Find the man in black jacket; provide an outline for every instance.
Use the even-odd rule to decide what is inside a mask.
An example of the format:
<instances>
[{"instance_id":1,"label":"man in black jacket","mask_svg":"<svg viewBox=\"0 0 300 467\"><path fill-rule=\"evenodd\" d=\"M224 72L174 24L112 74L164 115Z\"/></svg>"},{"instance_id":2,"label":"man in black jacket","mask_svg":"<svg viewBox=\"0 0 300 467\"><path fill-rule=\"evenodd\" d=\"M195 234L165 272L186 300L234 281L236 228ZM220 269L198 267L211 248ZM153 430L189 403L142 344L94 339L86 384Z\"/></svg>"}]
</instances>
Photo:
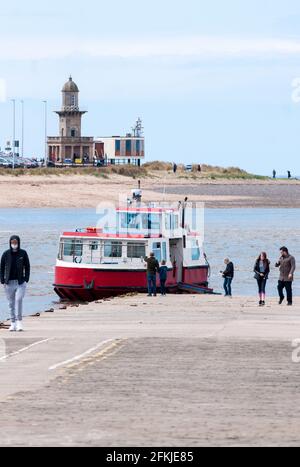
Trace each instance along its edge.
<instances>
[{"instance_id":1,"label":"man in black jacket","mask_svg":"<svg viewBox=\"0 0 300 467\"><path fill-rule=\"evenodd\" d=\"M11 317L11 324L10 331L23 331L23 326L22 322L23 314L23 301L26 291L26 285L29 281L30 277L30 264L27 252L20 248L20 237L16 236L12 236L10 239L10 249L5 252L2 256L1 263L1 284L3 284L5 288L5 292L8 300Z\"/></svg>"},{"instance_id":2,"label":"man in black jacket","mask_svg":"<svg viewBox=\"0 0 300 467\"><path fill-rule=\"evenodd\" d=\"M223 276L224 280L224 284L225 296L228 297L232 297L232 287L231 287L234 276L234 265L228 258L224 260L226 267L225 271L221 272Z\"/></svg>"},{"instance_id":3,"label":"man in black jacket","mask_svg":"<svg viewBox=\"0 0 300 467\"><path fill-rule=\"evenodd\" d=\"M145 258L145 262L147 263L147 272L148 292L148 296L157 295L157 289L156 284L157 272L159 272L159 264L153 252L150 252L150 257Z\"/></svg>"}]
</instances>

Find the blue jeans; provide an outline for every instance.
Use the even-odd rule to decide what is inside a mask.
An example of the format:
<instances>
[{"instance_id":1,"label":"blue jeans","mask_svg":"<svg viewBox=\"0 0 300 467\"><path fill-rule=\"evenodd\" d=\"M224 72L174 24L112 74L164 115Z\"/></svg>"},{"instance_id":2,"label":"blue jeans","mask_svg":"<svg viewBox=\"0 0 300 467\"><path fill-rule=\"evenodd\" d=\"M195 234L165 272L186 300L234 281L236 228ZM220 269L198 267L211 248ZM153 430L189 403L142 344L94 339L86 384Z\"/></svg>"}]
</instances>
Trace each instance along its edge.
<instances>
[{"instance_id":1,"label":"blue jeans","mask_svg":"<svg viewBox=\"0 0 300 467\"><path fill-rule=\"evenodd\" d=\"M7 299L9 304L9 308L11 317L11 322L14 323L18 320L18 321L22 321L23 313L23 300L25 296L26 290L26 283L19 285L17 280L13 280L8 283L5 287L5 291Z\"/></svg>"},{"instance_id":2,"label":"blue jeans","mask_svg":"<svg viewBox=\"0 0 300 467\"><path fill-rule=\"evenodd\" d=\"M231 285L233 280L234 279L230 277L226 277L224 280L224 285L225 295L228 296L232 296L232 290Z\"/></svg>"},{"instance_id":3,"label":"blue jeans","mask_svg":"<svg viewBox=\"0 0 300 467\"><path fill-rule=\"evenodd\" d=\"M156 295L157 291L156 286L156 274L149 274L149 272L147 276L148 284L148 291L149 295L153 295L152 294Z\"/></svg>"},{"instance_id":4,"label":"blue jeans","mask_svg":"<svg viewBox=\"0 0 300 467\"><path fill-rule=\"evenodd\" d=\"M162 295L166 295L166 281L165 279L161 279L160 282L161 289L161 293Z\"/></svg>"}]
</instances>

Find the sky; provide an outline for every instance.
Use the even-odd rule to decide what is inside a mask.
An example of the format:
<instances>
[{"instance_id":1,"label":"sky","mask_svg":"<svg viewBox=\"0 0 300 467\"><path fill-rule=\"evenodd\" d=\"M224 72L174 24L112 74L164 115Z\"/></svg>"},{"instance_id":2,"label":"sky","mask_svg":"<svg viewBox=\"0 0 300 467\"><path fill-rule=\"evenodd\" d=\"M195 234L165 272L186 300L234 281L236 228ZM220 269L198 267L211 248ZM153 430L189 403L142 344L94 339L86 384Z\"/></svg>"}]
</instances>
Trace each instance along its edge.
<instances>
[{"instance_id":1,"label":"sky","mask_svg":"<svg viewBox=\"0 0 300 467\"><path fill-rule=\"evenodd\" d=\"M55 136L58 132L58 119L54 111L61 107L61 88L71 74L80 89L80 106L89 111L83 118L83 135L94 137L124 134L130 131L138 116L144 120L147 160L162 160L239 167L258 174L270 174L274 168L282 175L288 170L300 175L300 2L296 0L190 0L153 0L146 2L134 0L99 0L38 2L34 0L8 2L0 0L0 147L12 137L12 99L16 99L17 139L21 137L21 99L25 109L25 155L44 157L44 100L48 100L48 135Z\"/></svg>"}]
</instances>

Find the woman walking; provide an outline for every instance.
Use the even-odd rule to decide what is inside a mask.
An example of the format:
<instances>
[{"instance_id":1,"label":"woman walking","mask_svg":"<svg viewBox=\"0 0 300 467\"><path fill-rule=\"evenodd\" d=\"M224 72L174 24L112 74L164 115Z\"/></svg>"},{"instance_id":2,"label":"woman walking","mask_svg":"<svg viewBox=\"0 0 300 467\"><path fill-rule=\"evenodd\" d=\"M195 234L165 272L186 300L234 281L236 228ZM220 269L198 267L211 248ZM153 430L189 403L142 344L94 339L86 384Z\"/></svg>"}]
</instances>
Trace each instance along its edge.
<instances>
[{"instance_id":1,"label":"woman walking","mask_svg":"<svg viewBox=\"0 0 300 467\"><path fill-rule=\"evenodd\" d=\"M270 261L269 261L266 253L262 252L256 261L254 268L255 276L254 276L257 281L259 294L259 306L265 306L266 288L266 286L270 271Z\"/></svg>"}]
</instances>

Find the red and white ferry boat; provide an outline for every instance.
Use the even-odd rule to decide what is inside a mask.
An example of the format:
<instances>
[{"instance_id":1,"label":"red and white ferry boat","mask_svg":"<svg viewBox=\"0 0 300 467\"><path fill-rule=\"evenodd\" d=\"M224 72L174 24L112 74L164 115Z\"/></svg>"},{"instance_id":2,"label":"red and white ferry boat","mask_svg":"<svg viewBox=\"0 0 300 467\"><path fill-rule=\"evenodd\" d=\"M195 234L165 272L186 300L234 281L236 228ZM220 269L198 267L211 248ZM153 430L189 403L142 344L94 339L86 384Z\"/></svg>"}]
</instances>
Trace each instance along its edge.
<instances>
[{"instance_id":1,"label":"red and white ferry boat","mask_svg":"<svg viewBox=\"0 0 300 467\"><path fill-rule=\"evenodd\" d=\"M59 252L55 270L55 291L61 299L91 301L106 297L116 296L132 292L147 292L147 281L145 257L149 256L150 252L154 253L159 262L165 259L168 269L167 290L173 292L186 288L202 287L204 291L208 291L209 265L203 250L203 221L199 231L199 211L186 200L174 206L168 206L164 204L152 204L146 205L141 203L141 192L133 189L133 200L127 201L126 205L115 208L110 214L110 221L100 227L90 227L72 232L64 232L60 238ZM157 282L159 287L159 276Z\"/></svg>"}]
</instances>

